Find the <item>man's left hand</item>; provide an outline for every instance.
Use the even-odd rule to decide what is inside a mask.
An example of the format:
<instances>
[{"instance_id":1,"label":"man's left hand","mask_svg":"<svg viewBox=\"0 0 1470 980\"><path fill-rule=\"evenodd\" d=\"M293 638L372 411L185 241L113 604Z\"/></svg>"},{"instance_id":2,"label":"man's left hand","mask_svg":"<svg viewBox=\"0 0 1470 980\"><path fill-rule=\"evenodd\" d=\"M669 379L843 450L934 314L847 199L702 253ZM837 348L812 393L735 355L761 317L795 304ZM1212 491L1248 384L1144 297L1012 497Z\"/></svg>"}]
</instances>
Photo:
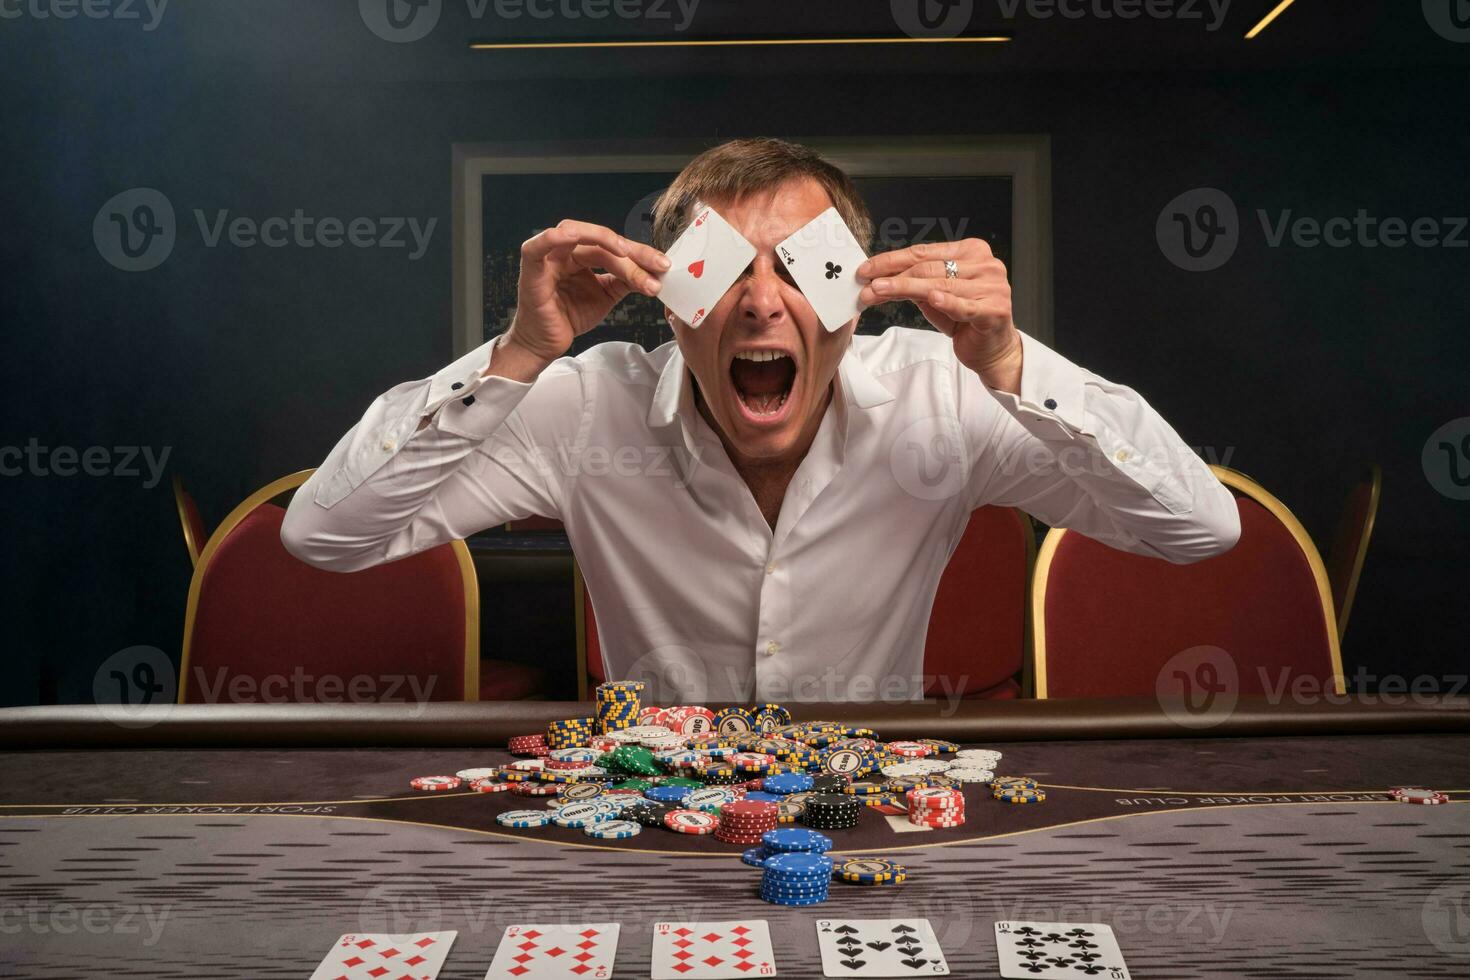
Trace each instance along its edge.
<instances>
[{"instance_id":1,"label":"man's left hand","mask_svg":"<svg viewBox=\"0 0 1470 980\"><path fill-rule=\"evenodd\" d=\"M1012 319L1011 291L1006 271L984 240L971 238L956 242L923 243L873 256L857 269L858 278L867 282L859 298L867 307L896 300L913 300L930 324L952 339L957 359L978 374L987 387L1019 395L1023 352L1021 339ZM955 278L947 278L946 261L955 263Z\"/></svg>"}]
</instances>

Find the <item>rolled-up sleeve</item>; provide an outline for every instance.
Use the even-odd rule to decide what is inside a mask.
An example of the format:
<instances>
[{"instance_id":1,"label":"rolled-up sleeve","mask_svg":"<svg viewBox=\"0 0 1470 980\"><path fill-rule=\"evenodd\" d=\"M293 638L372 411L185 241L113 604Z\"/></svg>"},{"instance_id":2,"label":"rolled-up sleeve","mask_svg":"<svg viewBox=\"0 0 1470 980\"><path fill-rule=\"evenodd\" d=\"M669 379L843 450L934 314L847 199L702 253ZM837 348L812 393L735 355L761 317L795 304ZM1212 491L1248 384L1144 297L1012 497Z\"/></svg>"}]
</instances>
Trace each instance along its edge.
<instances>
[{"instance_id":1,"label":"rolled-up sleeve","mask_svg":"<svg viewBox=\"0 0 1470 980\"><path fill-rule=\"evenodd\" d=\"M486 375L494 355L492 341L425 379L400 384L376 398L292 499L281 532L286 550L307 563L330 570L353 571L401 558L503 522L531 516L560 517L563 486L555 462L557 445L572 439L584 414L578 373L570 360L557 361L532 384Z\"/></svg>"},{"instance_id":2,"label":"rolled-up sleeve","mask_svg":"<svg viewBox=\"0 0 1470 980\"><path fill-rule=\"evenodd\" d=\"M1080 368L1045 345L1023 334L1023 369L1020 395L988 389L972 371L960 366L961 417L967 420L971 438L979 439L971 481L972 506L990 503L1021 508L1049 525L1070 528L1122 550L1159 557L1179 564L1197 561L1228 551L1240 537L1239 514L1233 497L1198 456L1139 394Z\"/></svg>"}]
</instances>

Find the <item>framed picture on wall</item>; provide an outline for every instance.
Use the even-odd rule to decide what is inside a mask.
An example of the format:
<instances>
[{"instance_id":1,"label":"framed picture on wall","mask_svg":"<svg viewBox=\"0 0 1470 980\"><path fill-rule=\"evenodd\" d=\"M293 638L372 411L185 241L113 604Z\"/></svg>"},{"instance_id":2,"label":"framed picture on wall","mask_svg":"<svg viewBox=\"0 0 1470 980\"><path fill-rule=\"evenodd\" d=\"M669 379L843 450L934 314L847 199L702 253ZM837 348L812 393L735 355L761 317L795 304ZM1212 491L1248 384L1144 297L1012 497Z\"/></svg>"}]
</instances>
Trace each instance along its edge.
<instances>
[{"instance_id":1,"label":"framed picture on wall","mask_svg":"<svg viewBox=\"0 0 1470 980\"><path fill-rule=\"evenodd\" d=\"M457 357L505 330L513 316L521 242L566 216L607 225L631 238L650 242L652 204L680 169L709 143L692 140L581 144L467 143L453 146L454 353ZM1052 339L1052 310L1049 141L1046 136L977 136L903 140L899 146L888 140L796 139L818 150L853 178L874 216L874 253L921 242L975 237L984 238L1010 271L1016 320L1023 329L1049 344ZM578 339L573 353L607 340L631 341L650 349L673 338L658 300L634 294L618 305L602 326ZM894 325L929 328L913 304L894 303L865 311L858 331L876 334Z\"/></svg>"}]
</instances>

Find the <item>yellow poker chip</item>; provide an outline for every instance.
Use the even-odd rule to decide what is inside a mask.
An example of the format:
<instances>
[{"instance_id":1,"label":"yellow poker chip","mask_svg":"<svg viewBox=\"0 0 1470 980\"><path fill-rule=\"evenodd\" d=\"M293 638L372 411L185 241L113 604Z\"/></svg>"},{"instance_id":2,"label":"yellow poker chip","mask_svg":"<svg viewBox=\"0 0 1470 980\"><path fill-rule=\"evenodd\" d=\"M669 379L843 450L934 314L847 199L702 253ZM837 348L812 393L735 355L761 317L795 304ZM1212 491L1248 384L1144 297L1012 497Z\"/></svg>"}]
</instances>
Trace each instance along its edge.
<instances>
[{"instance_id":1,"label":"yellow poker chip","mask_svg":"<svg viewBox=\"0 0 1470 980\"><path fill-rule=\"evenodd\" d=\"M1022 804L1043 802L1047 799L1045 792L1038 789L1013 789L1009 790L999 790L992 794L994 798L1003 802Z\"/></svg>"},{"instance_id":2,"label":"yellow poker chip","mask_svg":"<svg viewBox=\"0 0 1470 980\"><path fill-rule=\"evenodd\" d=\"M906 877L907 871L903 865L884 859L852 859L842 862L834 867L833 872L835 876L846 882L869 885L901 883Z\"/></svg>"}]
</instances>

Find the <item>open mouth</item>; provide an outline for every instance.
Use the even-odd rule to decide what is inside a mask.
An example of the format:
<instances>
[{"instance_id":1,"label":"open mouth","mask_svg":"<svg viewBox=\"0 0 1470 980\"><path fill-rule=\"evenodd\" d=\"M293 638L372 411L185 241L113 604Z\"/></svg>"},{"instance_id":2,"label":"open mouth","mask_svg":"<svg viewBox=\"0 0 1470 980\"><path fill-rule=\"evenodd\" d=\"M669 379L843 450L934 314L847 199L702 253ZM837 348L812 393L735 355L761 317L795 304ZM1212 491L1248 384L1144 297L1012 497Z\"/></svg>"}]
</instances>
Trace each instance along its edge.
<instances>
[{"instance_id":1,"label":"open mouth","mask_svg":"<svg viewBox=\"0 0 1470 980\"><path fill-rule=\"evenodd\" d=\"M771 349L741 351L736 353L729 369L734 391L738 400L755 421L775 421L781 416L794 387L797 371L795 360L783 351Z\"/></svg>"}]
</instances>

